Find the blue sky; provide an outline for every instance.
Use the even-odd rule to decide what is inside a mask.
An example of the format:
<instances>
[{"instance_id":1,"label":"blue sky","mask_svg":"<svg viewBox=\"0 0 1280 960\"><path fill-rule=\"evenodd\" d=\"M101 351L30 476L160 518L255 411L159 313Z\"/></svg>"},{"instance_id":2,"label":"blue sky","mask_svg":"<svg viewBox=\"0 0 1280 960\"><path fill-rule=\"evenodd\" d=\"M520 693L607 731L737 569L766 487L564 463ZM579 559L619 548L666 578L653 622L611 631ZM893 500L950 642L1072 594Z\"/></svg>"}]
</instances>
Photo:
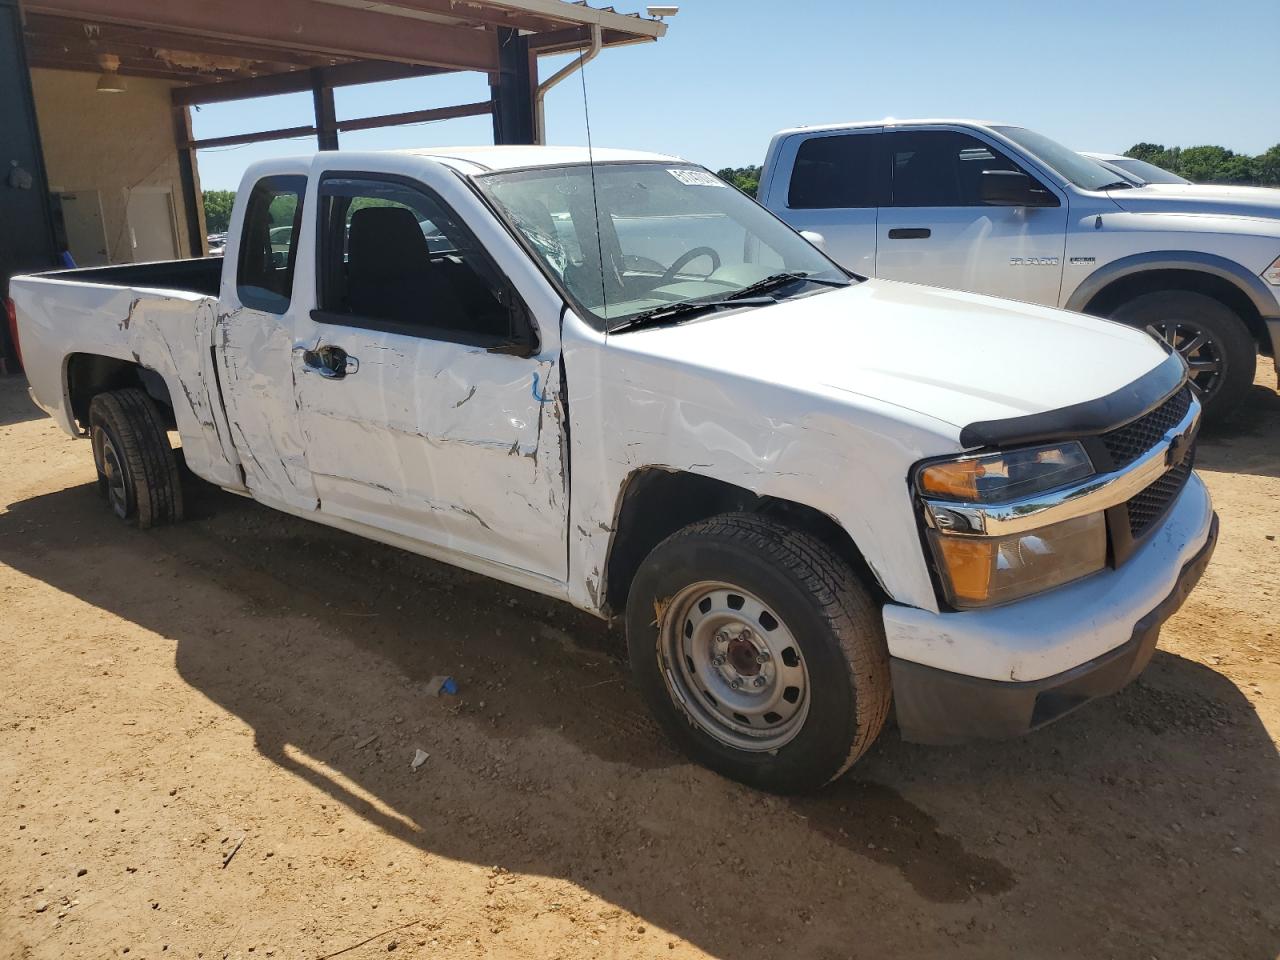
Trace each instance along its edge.
<instances>
[{"instance_id":1,"label":"blue sky","mask_svg":"<svg viewBox=\"0 0 1280 960\"><path fill-rule=\"evenodd\" d=\"M796 124L893 117L960 116L1007 120L1035 128L1077 149L1120 152L1140 139L1184 146L1213 142L1241 152L1257 153L1280 140L1280 57L1275 48L1276 0L1216 3L1080 0L1070 4L925 0L869 3L852 0L685 0L662 41L606 50L585 71L594 144L670 152L715 168L759 163L772 132ZM481 75L456 75L340 89L336 93L338 117L351 118L484 100L489 92ZM207 106L193 116L198 138L311 123L310 94ZM378 149L492 142L491 120L481 117L342 135L343 148ZM315 141L304 139L199 152L200 172L205 188L235 188L246 165L257 159L312 152ZM575 74L547 97L548 141L585 144L582 86ZM539 71L546 78L567 58L543 58ZM641 11L643 3L613 0L620 11Z\"/></svg>"}]
</instances>

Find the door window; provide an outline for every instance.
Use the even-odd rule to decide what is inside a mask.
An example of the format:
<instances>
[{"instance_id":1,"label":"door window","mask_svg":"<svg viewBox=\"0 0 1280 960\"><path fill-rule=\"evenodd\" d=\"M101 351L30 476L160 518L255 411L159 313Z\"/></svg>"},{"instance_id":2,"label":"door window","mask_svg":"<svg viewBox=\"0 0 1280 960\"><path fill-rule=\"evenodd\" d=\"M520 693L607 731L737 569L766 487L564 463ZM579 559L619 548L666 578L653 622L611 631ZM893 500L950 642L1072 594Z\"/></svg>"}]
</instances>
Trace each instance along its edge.
<instances>
[{"instance_id":1,"label":"door window","mask_svg":"<svg viewBox=\"0 0 1280 960\"><path fill-rule=\"evenodd\" d=\"M891 174L891 205L899 207L937 207L982 206L982 173L989 170L1024 172L1016 164L993 147L970 135L953 131L909 131L889 134L889 159Z\"/></svg>"},{"instance_id":2,"label":"door window","mask_svg":"<svg viewBox=\"0 0 1280 960\"><path fill-rule=\"evenodd\" d=\"M816 209L876 207L878 202L876 148L880 134L863 133L816 137L805 140L797 152L788 194L788 206L793 209Z\"/></svg>"},{"instance_id":3,"label":"door window","mask_svg":"<svg viewBox=\"0 0 1280 960\"><path fill-rule=\"evenodd\" d=\"M320 280L318 321L487 346L533 343L532 329L525 310L493 261L450 209L426 188L395 178L332 176L321 181L319 212Z\"/></svg>"},{"instance_id":4,"label":"door window","mask_svg":"<svg viewBox=\"0 0 1280 960\"><path fill-rule=\"evenodd\" d=\"M237 272L237 294L241 303L249 307L277 314L284 314L289 308L296 257L296 241L298 237L307 178L303 176L272 176L258 181L251 193L243 222Z\"/></svg>"}]
</instances>

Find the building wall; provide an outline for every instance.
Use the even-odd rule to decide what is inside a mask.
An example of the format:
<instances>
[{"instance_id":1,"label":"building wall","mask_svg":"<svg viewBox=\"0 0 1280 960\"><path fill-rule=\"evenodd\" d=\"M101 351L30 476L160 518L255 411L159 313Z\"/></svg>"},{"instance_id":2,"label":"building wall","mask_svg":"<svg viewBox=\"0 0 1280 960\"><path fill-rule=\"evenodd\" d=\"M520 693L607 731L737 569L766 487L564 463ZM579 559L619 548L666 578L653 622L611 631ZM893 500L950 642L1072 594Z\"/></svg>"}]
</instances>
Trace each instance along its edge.
<instances>
[{"instance_id":1,"label":"building wall","mask_svg":"<svg viewBox=\"0 0 1280 960\"><path fill-rule=\"evenodd\" d=\"M126 211L131 191L164 186L172 190L178 256L199 256L203 252L190 249L174 133L169 81L126 77L127 91L111 94L96 92L97 74L33 68L31 76L49 186L53 193L95 190L99 191L110 262L129 262L135 260Z\"/></svg>"}]
</instances>

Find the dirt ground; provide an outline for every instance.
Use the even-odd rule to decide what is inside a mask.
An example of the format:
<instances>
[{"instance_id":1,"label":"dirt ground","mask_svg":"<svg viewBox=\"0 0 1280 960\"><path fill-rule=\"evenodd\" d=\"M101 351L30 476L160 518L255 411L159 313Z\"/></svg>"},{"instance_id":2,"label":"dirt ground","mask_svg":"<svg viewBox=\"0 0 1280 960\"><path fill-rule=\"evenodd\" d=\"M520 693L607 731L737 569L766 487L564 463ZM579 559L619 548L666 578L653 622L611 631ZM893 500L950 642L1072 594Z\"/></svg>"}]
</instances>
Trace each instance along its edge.
<instances>
[{"instance_id":1,"label":"dirt ground","mask_svg":"<svg viewBox=\"0 0 1280 960\"><path fill-rule=\"evenodd\" d=\"M656 731L627 681L620 636L593 619L524 592L268 510L195 482L188 491L189 523L148 533L124 528L97 499L88 444L65 437L29 403L20 378L0 378L0 718L0 955L7 958L352 958L383 954L459 958L889 958L900 957L1275 958L1280 950L1280 540L1280 399L1263 364L1247 411L1201 443L1200 466L1222 517L1221 544L1201 586L1166 628L1151 668L1130 688L1022 741L942 749L907 745L891 729L842 782L818 796L790 801L755 793L683 761ZM423 691L433 674L456 676L461 694L437 699ZM416 771L409 766L417 748L431 755Z\"/></svg>"}]
</instances>

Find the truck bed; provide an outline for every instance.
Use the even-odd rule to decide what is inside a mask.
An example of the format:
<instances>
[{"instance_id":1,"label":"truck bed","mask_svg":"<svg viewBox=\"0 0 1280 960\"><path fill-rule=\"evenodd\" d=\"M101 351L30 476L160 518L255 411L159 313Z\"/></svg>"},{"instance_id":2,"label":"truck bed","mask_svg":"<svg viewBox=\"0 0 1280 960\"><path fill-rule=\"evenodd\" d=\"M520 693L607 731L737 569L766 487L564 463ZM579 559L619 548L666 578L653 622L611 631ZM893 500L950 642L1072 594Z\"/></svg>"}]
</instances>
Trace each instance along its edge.
<instances>
[{"instance_id":1,"label":"truck bed","mask_svg":"<svg viewBox=\"0 0 1280 960\"><path fill-rule=\"evenodd\" d=\"M221 257L200 258L60 270L36 275L45 279L128 287L179 291L216 297L219 292L223 262Z\"/></svg>"},{"instance_id":2,"label":"truck bed","mask_svg":"<svg viewBox=\"0 0 1280 960\"><path fill-rule=\"evenodd\" d=\"M23 360L33 400L72 436L84 435L88 410L77 385L89 377L123 383L141 382L153 396L170 407L188 465L199 475L221 485L237 485L240 479L219 392L212 351L222 265L221 257L69 270L14 278L10 284Z\"/></svg>"}]
</instances>

